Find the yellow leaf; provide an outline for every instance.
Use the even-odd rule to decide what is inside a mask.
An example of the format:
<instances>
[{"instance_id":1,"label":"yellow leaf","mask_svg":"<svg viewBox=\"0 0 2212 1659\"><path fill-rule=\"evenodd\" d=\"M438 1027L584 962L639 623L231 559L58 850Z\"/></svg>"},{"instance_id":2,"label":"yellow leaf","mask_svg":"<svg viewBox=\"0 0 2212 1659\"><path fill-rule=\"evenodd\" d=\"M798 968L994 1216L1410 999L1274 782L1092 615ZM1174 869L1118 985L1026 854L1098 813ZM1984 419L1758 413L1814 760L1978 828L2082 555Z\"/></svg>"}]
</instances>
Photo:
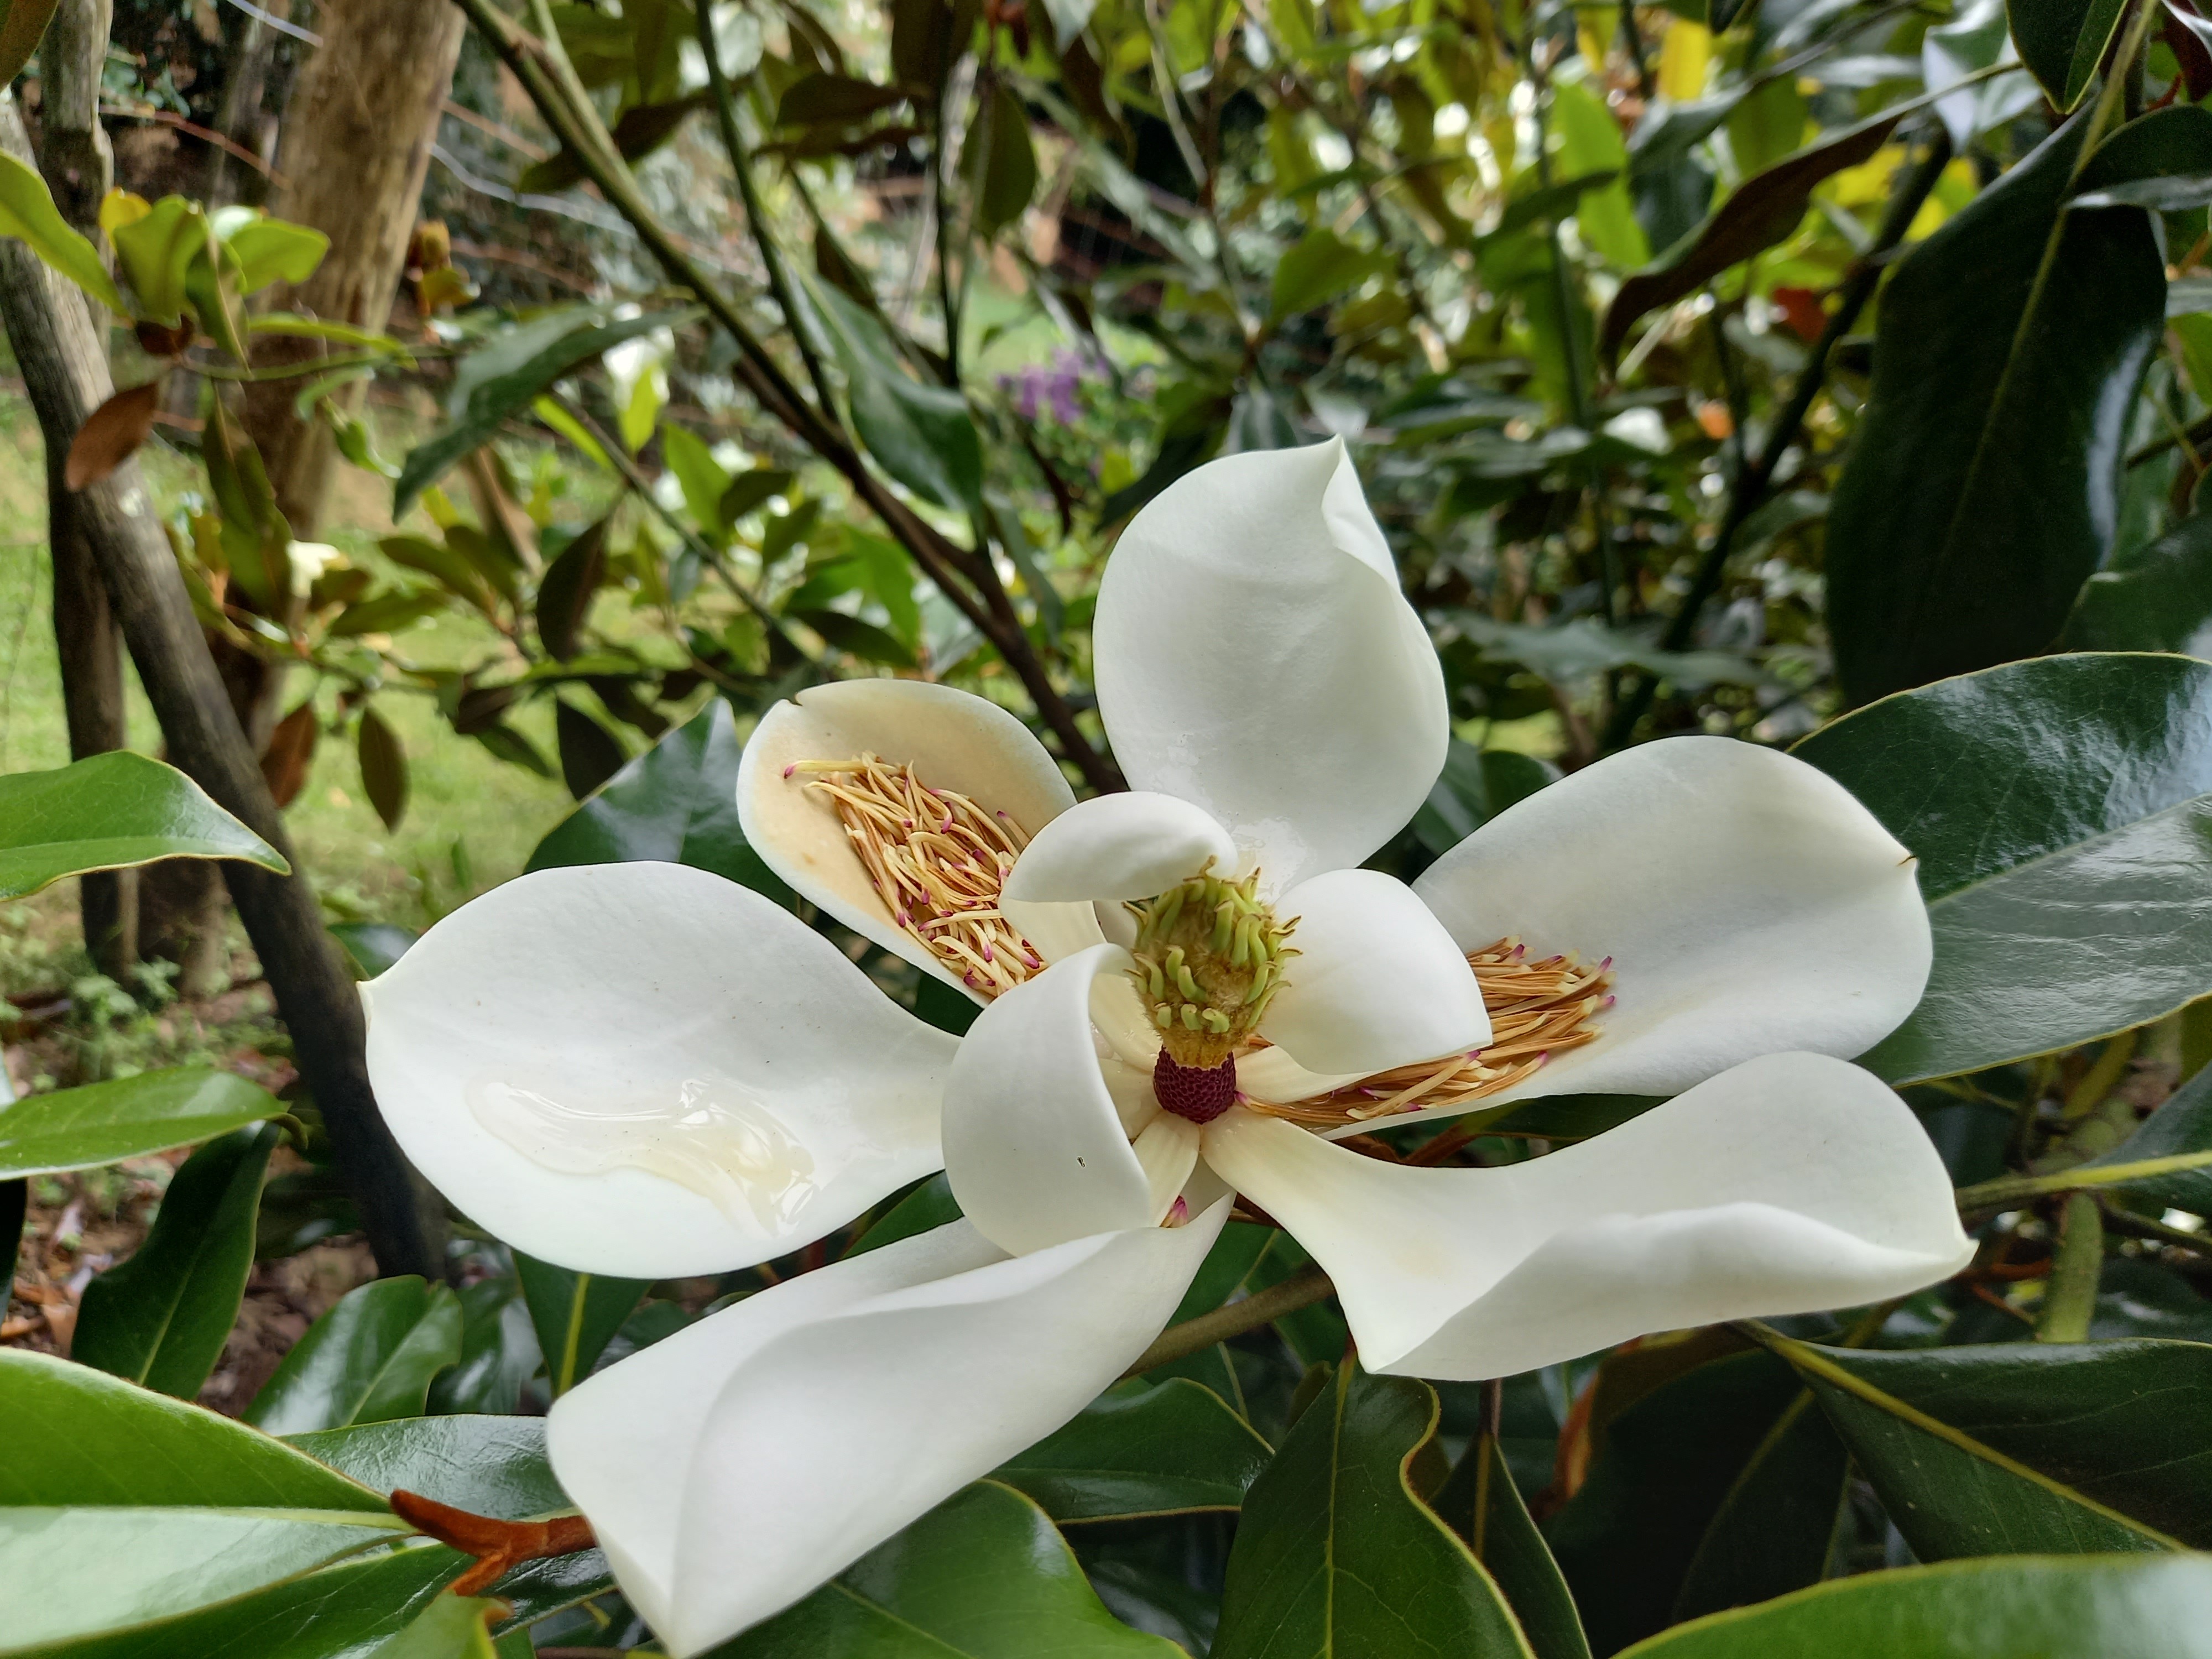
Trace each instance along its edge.
<instances>
[{"instance_id":1,"label":"yellow leaf","mask_svg":"<svg viewBox=\"0 0 2212 1659\"><path fill-rule=\"evenodd\" d=\"M119 187L110 190L101 202L98 219L101 229L112 234L117 229L146 217L152 210L151 204L140 196Z\"/></svg>"},{"instance_id":2,"label":"yellow leaf","mask_svg":"<svg viewBox=\"0 0 2212 1659\"><path fill-rule=\"evenodd\" d=\"M1712 53L1712 37L1709 28L1678 16L1671 19L1662 43L1658 80L1661 94L1672 102L1688 102L1703 96Z\"/></svg>"}]
</instances>

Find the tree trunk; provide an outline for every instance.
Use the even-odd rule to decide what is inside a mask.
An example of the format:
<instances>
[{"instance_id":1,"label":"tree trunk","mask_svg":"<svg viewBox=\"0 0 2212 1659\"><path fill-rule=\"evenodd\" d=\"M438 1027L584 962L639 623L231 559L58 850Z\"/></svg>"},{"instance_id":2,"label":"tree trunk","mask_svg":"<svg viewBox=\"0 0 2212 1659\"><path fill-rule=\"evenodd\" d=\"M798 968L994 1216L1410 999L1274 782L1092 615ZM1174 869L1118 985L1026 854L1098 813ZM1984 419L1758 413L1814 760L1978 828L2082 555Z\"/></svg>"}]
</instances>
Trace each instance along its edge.
<instances>
[{"instance_id":1,"label":"tree trunk","mask_svg":"<svg viewBox=\"0 0 2212 1659\"><path fill-rule=\"evenodd\" d=\"M287 181L268 204L276 216L310 225L331 237L330 252L308 282L273 296L276 306L361 326L385 326L403 273L441 103L448 92L464 30L464 15L449 0L325 0L316 17L322 40L288 102L278 169ZM246 428L260 450L280 507L300 538L311 539L321 519L337 460L331 429L319 419L302 419L292 408L298 381L277 381L248 390ZM313 341L270 341L267 360L276 362L322 351ZM358 384L337 395L356 400Z\"/></svg>"},{"instance_id":2,"label":"tree trunk","mask_svg":"<svg viewBox=\"0 0 2212 1659\"><path fill-rule=\"evenodd\" d=\"M90 551L74 523L61 475L64 452L48 447L49 544L53 568L53 619L71 757L79 759L125 746L127 741L119 636ZM111 21L111 0L61 0L40 46L43 97L40 169L64 219L99 243L98 210L112 179L112 150L98 115L98 95ZM100 972L125 985L138 957L138 872L127 870L80 878L80 910L85 946Z\"/></svg>"},{"instance_id":3,"label":"tree trunk","mask_svg":"<svg viewBox=\"0 0 2212 1659\"><path fill-rule=\"evenodd\" d=\"M74 518L102 578L173 760L216 801L295 862L295 873L283 878L244 865L225 864L223 872L294 1044L298 1067L318 1109L383 1273L442 1274L442 1224L428 1190L414 1175L375 1107L365 1066L363 1015L352 981L324 926L313 890L297 866L287 831L211 658L135 459L70 497ZM0 239L0 312L50 453L65 453L79 426L113 391L104 352L82 297L14 239ZM0 97L0 145L27 161L30 150L13 97Z\"/></svg>"}]
</instances>

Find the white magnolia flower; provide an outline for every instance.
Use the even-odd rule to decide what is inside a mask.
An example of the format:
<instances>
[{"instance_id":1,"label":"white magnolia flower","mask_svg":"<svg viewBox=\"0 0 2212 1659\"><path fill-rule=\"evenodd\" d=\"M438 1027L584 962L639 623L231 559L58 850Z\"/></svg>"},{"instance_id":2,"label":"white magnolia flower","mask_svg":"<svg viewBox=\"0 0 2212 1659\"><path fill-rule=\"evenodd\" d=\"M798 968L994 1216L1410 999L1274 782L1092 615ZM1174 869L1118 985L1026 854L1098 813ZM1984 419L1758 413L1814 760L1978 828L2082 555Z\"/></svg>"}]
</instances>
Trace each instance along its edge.
<instances>
[{"instance_id":1,"label":"white magnolia flower","mask_svg":"<svg viewBox=\"0 0 2212 1659\"><path fill-rule=\"evenodd\" d=\"M1172 486L1129 526L1107 568L1094 627L1100 712L1134 791L1081 803L1023 725L984 700L929 684L879 679L820 686L769 712L748 744L738 789L750 844L793 888L865 937L988 1006L958 1042L893 1006L837 949L763 897L678 865L549 870L501 887L446 920L370 988L369 1064L387 1120L416 1164L472 1218L525 1250L574 1268L644 1279L728 1269L779 1257L840 1227L943 1161L965 1219L781 1283L593 1376L554 1406L550 1450L635 1602L676 1656L691 1655L785 1607L957 1489L1062 1424L1117 1377L1170 1317L1240 1193L1328 1267L1369 1368L1457 1379L1508 1375L1659 1328L1873 1302L1943 1278L1969 1257L1942 1164L1900 1099L1845 1060L1895 1027L1922 993L1931 946L1909 854L1832 780L1775 751L1705 737L1657 742L1592 765L1494 818L1410 887L1358 866L1404 825L1437 776L1449 735L1440 670L1340 444L1221 460ZM1600 1138L1503 1169L1421 1167L1336 1144L1364 1127L1553 1092L1675 1097Z\"/></svg>"}]
</instances>

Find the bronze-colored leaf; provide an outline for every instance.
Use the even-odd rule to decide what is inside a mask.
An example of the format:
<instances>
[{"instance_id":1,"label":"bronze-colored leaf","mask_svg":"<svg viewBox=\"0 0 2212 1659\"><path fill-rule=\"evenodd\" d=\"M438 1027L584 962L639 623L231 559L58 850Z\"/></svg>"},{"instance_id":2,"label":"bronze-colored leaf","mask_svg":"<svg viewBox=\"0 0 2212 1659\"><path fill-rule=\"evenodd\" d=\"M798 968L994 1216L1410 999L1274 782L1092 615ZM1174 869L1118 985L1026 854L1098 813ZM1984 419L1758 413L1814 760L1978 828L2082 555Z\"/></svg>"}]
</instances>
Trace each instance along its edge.
<instances>
[{"instance_id":1,"label":"bronze-colored leaf","mask_svg":"<svg viewBox=\"0 0 2212 1659\"><path fill-rule=\"evenodd\" d=\"M372 805L388 830L396 829L404 814L409 793L409 774L404 750L397 735L373 707L364 707L362 712L357 737L358 757L364 788Z\"/></svg>"},{"instance_id":2,"label":"bronze-colored leaf","mask_svg":"<svg viewBox=\"0 0 2212 1659\"><path fill-rule=\"evenodd\" d=\"M0 86L11 82L33 55L58 7L59 0L0 0Z\"/></svg>"},{"instance_id":3,"label":"bronze-colored leaf","mask_svg":"<svg viewBox=\"0 0 2212 1659\"><path fill-rule=\"evenodd\" d=\"M287 714L274 727L260 763L263 775L277 807L288 806L304 785L319 734L319 725L311 696Z\"/></svg>"},{"instance_id":4,"label":"bronze-colored leaf","mask_svg":"<svg viewBox=\"0 0 2212 1659\"><path fill-rule=\"evenodd\" d=\"M144 443L150 434L159 403L161 383L158 380L117 392L88 416L74 438L65 462L64 477L67 488L75 492L106 477ZM0 40L5 40L5 25L0 23Z\"/></svg>"}]
</instances>

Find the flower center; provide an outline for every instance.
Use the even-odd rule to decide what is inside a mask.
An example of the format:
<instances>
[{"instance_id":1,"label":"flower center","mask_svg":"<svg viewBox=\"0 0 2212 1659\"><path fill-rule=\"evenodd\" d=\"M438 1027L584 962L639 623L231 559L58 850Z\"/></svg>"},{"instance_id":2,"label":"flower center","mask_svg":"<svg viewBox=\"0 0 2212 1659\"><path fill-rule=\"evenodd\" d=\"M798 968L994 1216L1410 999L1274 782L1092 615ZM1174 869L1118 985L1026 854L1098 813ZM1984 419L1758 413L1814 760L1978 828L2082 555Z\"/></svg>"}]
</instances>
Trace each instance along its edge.
<instances>
[{"instance_id":1,"label":"flower center","mask_svg":"<svg viewBox=\"0 0 2212 1659\"><path fill-rule=\"evenodd\" d=\"M1042 958L999 908L1002 884L1030 838L1006 812L988 811L964 795L923 784L910 763L895 767L865 751L857 760L803 762L786 768L784 776L807 775L807 787L823 793L837 813L870 881L899 928L921 944L979 994L994 999L1043 969Z\"/></svg>"},{"instance_id":2,"label":"flower center","mask_svg":"<svg viewBox=\"0 0 2212 1659\"><path fill-rule=\"evenodd\" d=\"M1252 1109L1320 1129L1439 1107L1457 1106L1504 1091L1529 1077L1553 1054L1595 1041L1601 1034L1592 1021L1612 1005L1613 957L1583 967L1574 952L1528 961L1525 945L1510 937L1468 956L1492 1019L1492 1035L1488 1047L1463 1055L1395 1068L1333 1091L1288 1103L1246 1101Z\"/></svg>"},{"instance_id":3,"label":"flower center","mask_svg":"<svg viewBox=\"0 0 2212 1659\"><path fill-rule=\"evenodd\" d=\"M1298 953L1284 944L1296 923L1279 921L1269 907L1256 897L1257 872L1235 884L1209 873L1191 878L1151 900L1127 906L1139 924L1129 975L1162 1037L1164 1058L1181 1070L1212 1074L1226 1067L1226 1087L1234 1097L1233 1052L1255 1030L1284 979L1284 962ZM1180 1099L1185 1092L1178 1084L1170 1085Z\"/></svg>"}]
</instances>

